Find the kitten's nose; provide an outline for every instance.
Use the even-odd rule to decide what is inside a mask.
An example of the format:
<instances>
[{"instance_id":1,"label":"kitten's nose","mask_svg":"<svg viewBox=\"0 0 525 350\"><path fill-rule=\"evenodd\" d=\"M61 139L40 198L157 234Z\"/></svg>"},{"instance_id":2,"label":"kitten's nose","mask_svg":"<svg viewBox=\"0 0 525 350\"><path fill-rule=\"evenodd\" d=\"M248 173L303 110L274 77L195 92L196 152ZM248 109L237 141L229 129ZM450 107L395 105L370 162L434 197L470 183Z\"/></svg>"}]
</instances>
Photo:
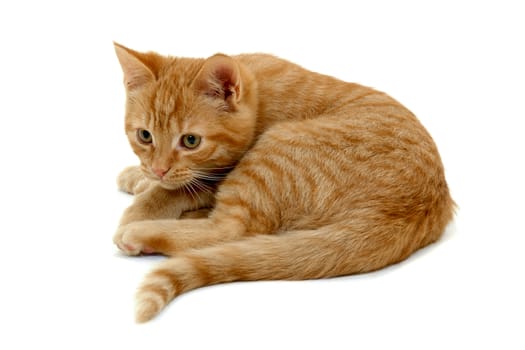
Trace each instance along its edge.
<instances>
[{"instance_id":1,"label":"kitten's nose","mask_svg":"<svg viewBox=\"0 0 525 350\"><path fill-rule=\"evenodd\" d=\"M156 168L152 168L152 170L158 177L162 179L170 169Z\"/></svg>"}]
</instances>

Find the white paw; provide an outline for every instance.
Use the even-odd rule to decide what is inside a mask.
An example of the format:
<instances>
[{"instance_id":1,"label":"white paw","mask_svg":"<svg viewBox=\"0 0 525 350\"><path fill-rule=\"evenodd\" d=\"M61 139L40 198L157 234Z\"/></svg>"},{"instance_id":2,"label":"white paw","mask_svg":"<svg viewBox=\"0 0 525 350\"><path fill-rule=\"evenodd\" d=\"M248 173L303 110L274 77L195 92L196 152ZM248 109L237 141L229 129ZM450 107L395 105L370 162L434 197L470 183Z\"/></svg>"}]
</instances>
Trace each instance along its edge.
<instances>
[{"instance_id":1,"label":"white paw","mask_svg":"<svg viewBox=\"0 0 525 350\"><path fill-rule=\"evenodd\" d=\"M140 222L135 222L126 225L120 226L114 236L113 241L121 251L125 254L130 256L134 256L142 254L150 254L154 253L153 249L152 249L144 245L144 234L147 227Z\"/></svg>"},{"instance_id":2,"label":"white paw","mask_svg":"<svg viewBox=\"0 0 525 350\"><path fill-rule=\"evenodd\" d=\"M117 185L120 190L132 194L137 194L143 192L148 188L151 183L143 174L139 166L131 166L126 168L118 175L117 180Z\"/></svg>"}]
</instances>

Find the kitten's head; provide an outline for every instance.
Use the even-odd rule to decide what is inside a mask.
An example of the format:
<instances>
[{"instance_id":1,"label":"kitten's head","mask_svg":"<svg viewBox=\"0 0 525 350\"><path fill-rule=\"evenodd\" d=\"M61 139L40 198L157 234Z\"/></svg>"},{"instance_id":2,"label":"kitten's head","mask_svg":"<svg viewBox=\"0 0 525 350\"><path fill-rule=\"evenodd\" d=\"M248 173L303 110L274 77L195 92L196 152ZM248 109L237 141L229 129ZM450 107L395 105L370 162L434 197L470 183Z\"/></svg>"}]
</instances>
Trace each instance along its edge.
<instances>
[{"instance_id":1,"label":"kitten's head","mask_svg":"<svg viewBox=\"0 0 525 350\"><path fill-rule=\"evenodd\" d=\"M218 54L206 59L195 59L166 57L153 53L138 53L115 43L116 52L124 74L124 82L127 94L125 127L132 149L141 161L141 168L147 177L159 181L164 188L175 189L193 184L200 179L212 179L216 173L231 168L240 158L253 142L256 119L256 103L255 81L249 72L232 57Z\"/></svg>"}]
</instances>

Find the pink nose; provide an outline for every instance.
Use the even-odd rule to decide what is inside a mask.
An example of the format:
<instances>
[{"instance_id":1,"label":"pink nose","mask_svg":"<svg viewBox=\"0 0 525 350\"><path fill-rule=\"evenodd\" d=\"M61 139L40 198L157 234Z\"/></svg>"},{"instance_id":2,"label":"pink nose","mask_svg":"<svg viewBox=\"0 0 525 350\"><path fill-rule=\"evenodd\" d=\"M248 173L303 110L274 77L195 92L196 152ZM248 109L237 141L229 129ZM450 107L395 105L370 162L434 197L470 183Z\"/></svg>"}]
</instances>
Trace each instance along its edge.
<instances>
[{"instance_id":1,"label":"pink nose","mask_svg":"<svg viewBox=\"0 0 525 350\"><path fill-rule=\"evenodd\" d=\"M158 177L162 179L170 169L168 168L169 169L156 168L152 168L152 170Z\"/></svg>"}]
</instances>

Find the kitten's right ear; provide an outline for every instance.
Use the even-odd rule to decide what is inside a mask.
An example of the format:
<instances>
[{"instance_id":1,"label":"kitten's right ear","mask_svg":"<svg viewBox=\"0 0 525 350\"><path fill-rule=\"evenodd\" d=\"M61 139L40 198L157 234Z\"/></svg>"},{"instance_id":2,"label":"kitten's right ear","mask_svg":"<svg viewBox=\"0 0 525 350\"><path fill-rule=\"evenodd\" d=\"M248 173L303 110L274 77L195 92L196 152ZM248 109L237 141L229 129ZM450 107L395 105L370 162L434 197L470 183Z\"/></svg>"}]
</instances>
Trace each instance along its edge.
<instances>
[{"instance_id":1,"label":"kitten's right ear","mask_svg":"<svg viewBox=\"0 0 525 350\"><path fill-rule=\"evenodd\" d=\"M196 80L195 84L197 89L206 95L222 102L226 110L232 111L236 110L242 96L242 84L240 70L238 65L233 58L222 54L216 54L206 60Z\"/></svg>"},{"instance_id":2,"label":"kitten's right ear","mask_svg":"<svg viewBox=\"0 0 525 350\"><path fill-rule=\"evenodd\" d=\"M152 70L151 63L148 62L146 54L139 53L114 42L114 45L116 53L124 74L124 83L128 91L132 91L143 86L148 83L155 81L155 75Z\"/></svg>"}]
</instances>

